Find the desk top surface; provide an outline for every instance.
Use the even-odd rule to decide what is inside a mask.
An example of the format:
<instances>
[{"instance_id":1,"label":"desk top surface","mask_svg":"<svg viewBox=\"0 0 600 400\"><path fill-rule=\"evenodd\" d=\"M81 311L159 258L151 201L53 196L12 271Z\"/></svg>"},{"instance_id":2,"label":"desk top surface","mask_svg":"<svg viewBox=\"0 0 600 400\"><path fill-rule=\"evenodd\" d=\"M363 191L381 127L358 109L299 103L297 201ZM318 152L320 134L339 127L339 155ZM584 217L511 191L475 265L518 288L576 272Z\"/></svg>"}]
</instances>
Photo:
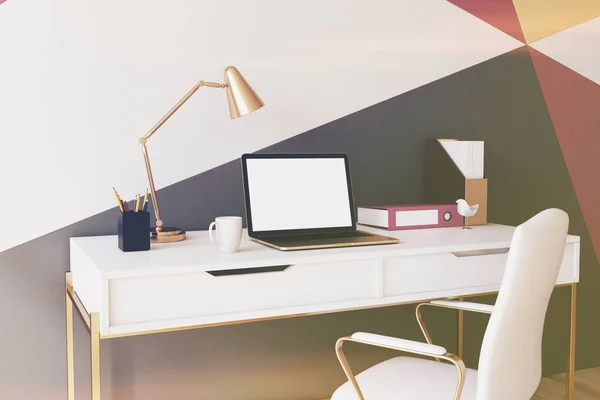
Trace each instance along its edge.
<instances>
[{"instance_id":1,"label":"desk top surface","mask_svg":"<svg viewBox=\"0 0 600 400\"><path fill-rule=\"evenodd\" d=\"M124 253L118 247L116 235L70 238L71 253L77 252L105 279L210 271L217 269L231 269L277 265L340 261L387 257L397 257L503 248L509 247L515 227L495 224L475 226L470 230L464 230L460 227L387 231L359 225L360 230L374 232L399 239L400 243L396 244L296 251L279 251L251 241L244 230L240 250L236 253L222 253L210 242L207 231L199 231L187 232L187 240L175 243L152 244L152 251ZM579 242L579 236L568 235L567 243Z\"/></svg>"}]
</instances>

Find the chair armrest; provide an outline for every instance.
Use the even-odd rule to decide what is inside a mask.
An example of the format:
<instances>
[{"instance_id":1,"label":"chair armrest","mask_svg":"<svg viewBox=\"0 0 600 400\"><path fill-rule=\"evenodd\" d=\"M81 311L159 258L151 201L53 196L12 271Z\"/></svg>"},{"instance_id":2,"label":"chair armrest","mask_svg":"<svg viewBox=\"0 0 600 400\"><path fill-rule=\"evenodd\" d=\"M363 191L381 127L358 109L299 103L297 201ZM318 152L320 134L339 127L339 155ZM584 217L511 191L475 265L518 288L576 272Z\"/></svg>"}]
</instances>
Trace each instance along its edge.
<instances>
[{"instance_id":1,"label":"chair armrest","mask_svg":"<svg viewBox=\"0 0 600 400\"><path fill-rule=\"evenodd\" d=\"M365 344L367 344L399 350L411 353L434 356L442 356L448 353L444 347L431 344L408 340L387 336L369 333L357 332L350 337L353 341Z\"/></svg>"},{"instance_id":2,"label":"chair armrest","mask_svg":"<svg viewBox=\"0 0 600 400\"><path fill-rule=\"evenodd\" d=\"M437 300L422 304L424 305L428 305L454 309L481 313L490 314L495 310L493 305L484 304L480 303L468 302L453 300Z\"/></svg>"},{"instance_id":3,"label":"chair armrest","mask_svg":"<svg viewBox=\"0 0 600 400\"><path fill-rule=\"evenodd\" d=\"M455 365L458 373L458 379L453 400L459 400L463 389L466 375L466 368L463 361L455 355L446 352L445 348L436 345L375 334L361 332L357 332L350 336L340 338L337 340L335 348L337 357L349 381L353 387L357 395L359 400L366 400L345 356L343 349L343 345L345 341L349 341L397 350L418 355L426 356L447 361Z\"/></svg>"}]
</instances>

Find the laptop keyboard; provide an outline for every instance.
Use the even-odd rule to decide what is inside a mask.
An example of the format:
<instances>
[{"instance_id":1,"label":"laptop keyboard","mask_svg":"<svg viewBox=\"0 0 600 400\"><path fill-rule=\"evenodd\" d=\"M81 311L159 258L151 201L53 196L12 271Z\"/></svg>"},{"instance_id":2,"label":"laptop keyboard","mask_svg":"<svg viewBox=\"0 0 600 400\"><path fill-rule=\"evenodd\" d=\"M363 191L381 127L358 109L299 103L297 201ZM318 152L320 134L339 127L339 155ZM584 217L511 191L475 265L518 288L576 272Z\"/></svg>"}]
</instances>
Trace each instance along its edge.
<instances>
[{"instance_id":1,"label":"laptop keyboard","mask_svg":"<svg viewBox=\"0 0 600 400\"><path fill-rule=\"evenodd\" d=\"M363 232L355 231L354 232L334 233L311 235L294 235L271 237L262 239L277 246L292 248L296 247L317 246L328 247L328 245L348 244L349 245L356 243L366 243L378 240L379 236Z\"/></svg>"},{"instance_id":2,"label":"laptop keyboard","mask_svg":"<svg viewBox=\"0 0 600 400\"><path fill-rule=\"evenodd\" d=\"M294 235L270 237L268 241L280 243L313 242L331 241L333 242L346 239L354 238L358 238L371 236L373 235L368 233L357 231L351 232L324 233L316 235Z\"/></svg>"}]
</instances>

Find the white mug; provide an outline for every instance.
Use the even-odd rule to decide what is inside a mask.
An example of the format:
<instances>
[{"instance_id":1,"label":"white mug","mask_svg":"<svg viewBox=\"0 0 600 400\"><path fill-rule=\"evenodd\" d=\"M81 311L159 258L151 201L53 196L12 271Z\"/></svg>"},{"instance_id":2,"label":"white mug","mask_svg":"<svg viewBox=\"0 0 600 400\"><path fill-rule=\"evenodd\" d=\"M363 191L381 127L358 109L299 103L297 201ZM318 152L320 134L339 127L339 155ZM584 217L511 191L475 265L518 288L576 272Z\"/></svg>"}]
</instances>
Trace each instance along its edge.
<instances>
[{"instance_id":1,"label":"white mug","mask_svg":"<svg viewBox=\"0 0 600 400\"><path fill-rule=\"evenodd\" d=\"M240 247L242 232L242 218L235 216L227 216L225 217L218 217L209 225L209 236L211 241L217 246L220 251L228 253L236 252ZM213 228L216 224L216 239L213 235Z\"/></svg>"}]
</instances>

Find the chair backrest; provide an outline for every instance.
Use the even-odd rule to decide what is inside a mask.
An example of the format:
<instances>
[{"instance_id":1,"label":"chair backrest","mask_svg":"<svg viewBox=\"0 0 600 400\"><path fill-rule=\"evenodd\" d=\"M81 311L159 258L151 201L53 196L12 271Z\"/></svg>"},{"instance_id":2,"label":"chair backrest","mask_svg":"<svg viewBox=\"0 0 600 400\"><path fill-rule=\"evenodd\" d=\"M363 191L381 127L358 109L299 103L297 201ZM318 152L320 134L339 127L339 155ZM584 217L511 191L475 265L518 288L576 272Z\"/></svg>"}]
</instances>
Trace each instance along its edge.
<instances>
[{"instance_id":1,"label":"chair backrest","mask_svg":"<svg viewBox=\"0 0 600 400\"><path fill-rule=\"evenodd\" d=\"M493 313L490 318L481 349L478 375L477 400L529 400L537 389L541 378L542 352L542 336L545 317L551 294L556 283L565 247L569 221L568 215L564 211L557 209L548 209L538 214L516 228L508 255L506 268Z\"/></svg>"}]
</instances>

